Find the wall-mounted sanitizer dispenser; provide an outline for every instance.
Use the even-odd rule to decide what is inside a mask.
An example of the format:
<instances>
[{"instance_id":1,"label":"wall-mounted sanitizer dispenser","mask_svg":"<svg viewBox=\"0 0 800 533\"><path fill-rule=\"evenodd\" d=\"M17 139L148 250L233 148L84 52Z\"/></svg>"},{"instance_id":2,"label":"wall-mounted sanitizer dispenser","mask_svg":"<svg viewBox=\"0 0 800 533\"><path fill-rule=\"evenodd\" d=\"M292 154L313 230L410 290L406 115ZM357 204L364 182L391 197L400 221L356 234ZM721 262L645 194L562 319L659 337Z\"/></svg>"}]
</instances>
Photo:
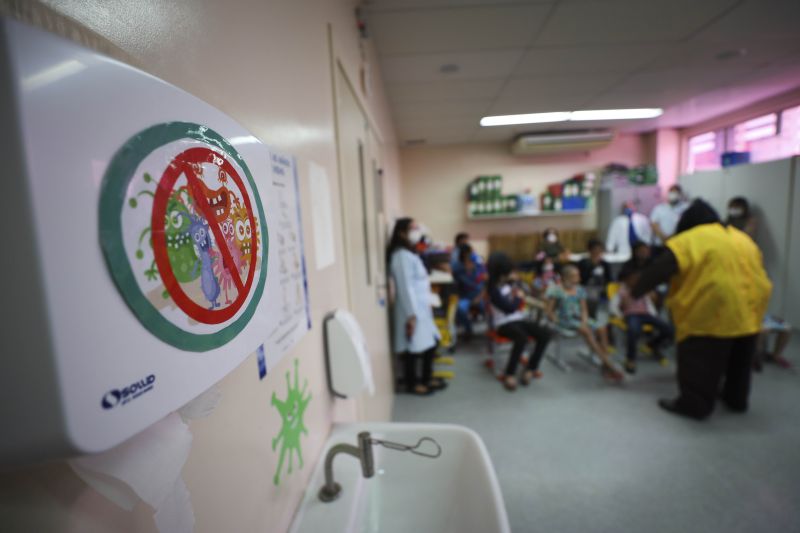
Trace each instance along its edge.
<instances>
[{"instance_id":1,"label":"wall-mounted sanitizer dispenser","mask_svg":"<svg viewBox=\"0 0 800 533\"><path fill-rule=\"evenodd\" d=\"M0 465L6 466L105 450L132 436L209 388L264 342L265 331L278 315L270 295L281 292L272 287L269 229L278 201L270 192L270 150L228 116L179 89L142 72L47 33L8 19L0 19L0 123L4 132L0 150L5 194L0 216L4 233L0 264L4 288L0 326ZM204 75L217 76L211 63Z\"/></svg>"}]
</instances>

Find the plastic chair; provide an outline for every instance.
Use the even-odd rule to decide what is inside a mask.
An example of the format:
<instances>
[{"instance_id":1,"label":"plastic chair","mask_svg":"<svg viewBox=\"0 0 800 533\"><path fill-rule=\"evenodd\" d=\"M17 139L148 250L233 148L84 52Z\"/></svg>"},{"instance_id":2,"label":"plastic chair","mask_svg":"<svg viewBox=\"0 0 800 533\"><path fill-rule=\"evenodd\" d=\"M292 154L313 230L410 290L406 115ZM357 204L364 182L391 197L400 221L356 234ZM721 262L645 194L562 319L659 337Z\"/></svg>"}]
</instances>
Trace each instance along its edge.
<instances>
[{"instance_id":1,"label":"plastic chair","mask_svg":"<svg viewBox=\"0 0 800 533\"><path fill-rule=\"evenodd\" d=\"M442 347L446 348L452 352L456 342L456 334L455 317L458 304L458 298L457 294L450 294L447 300L446 309L444 316L434 317L434 321L441 337L440 341Z\"/></svg>"}]
</instances>

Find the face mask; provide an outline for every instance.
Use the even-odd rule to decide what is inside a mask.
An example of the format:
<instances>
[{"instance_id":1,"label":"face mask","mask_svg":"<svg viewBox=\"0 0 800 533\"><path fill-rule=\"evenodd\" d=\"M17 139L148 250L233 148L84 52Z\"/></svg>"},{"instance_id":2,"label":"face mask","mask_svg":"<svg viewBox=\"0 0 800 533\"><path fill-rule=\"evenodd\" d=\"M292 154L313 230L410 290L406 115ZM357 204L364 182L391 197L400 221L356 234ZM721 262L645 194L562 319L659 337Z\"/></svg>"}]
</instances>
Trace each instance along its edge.
<instances>
[{"instance_id":1,"label":"face mask","mask_svg":"<svg viewBox=\"0 0 800 533\"><path fill-rule=\"evenodd\" d=\"M633 210L631 208L627 207L626 207L623 212L625 216L629 216L633 214Z\"/></svg>"},{"instance_id":2,"label":"face mask","mask_svg":"<svg viewBox=\"0 0 800 533\"><path fill-rule=\"evenodd\" d=\"M553 270L553 268L554 268L552 264L546 264L542 267L545 272L549 272Z\"/></svg>"},{"instance_id":3,"label":"face mask","mask_svg":"<svg viewBox=\"0 0 800 533\"><path fill-rule=\"evenodd\" d=\"M734 208L729 208L728 213L729 217L734 218L738 218L743 216L744 212L741 208L733 207Z\"/></svg>"},{"instance_id":4,"label":"face mask","mask_svg":"<svg viewBox=\"0 0 800 533\"><path fill-rule=\"evenodd\" d=\"M408 235L409 240L412 245L415 245L421 241L423 236L421 232L418 228L415 228L411 229Z\"/></svg>"},{"instance_id":5,"label":"face mask","mask_svg":"<svg viewBox=\"0 0 800 533\"><path fill-rule=\"evenodd\" d=\"M670 191L668 194L668 200L670 204L674 205L678 203L680 201L681 197L680 193L679 193L675 191Z\"/></svg>"},{"instance_id":6,"label":"face mask","mask_svg":"<svg viewBox=\"0 0 800 533\"><path fill-rule=\"evenodd\" d=\"M558 239L557 235L551 233L547 235L546 240L550 243L555 243L559 240Z\"/></svg>"}]
</instances>

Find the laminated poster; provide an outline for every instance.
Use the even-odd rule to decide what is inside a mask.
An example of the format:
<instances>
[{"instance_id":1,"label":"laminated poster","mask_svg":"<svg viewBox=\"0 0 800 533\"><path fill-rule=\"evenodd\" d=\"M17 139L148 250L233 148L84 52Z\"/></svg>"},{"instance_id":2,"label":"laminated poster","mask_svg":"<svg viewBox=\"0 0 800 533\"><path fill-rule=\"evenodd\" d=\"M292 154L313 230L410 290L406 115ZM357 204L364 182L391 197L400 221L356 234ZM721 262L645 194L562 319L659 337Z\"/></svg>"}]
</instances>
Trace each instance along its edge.
<instances>
[{"instance_id":1,"label":"laminated poster","mask_svg":"<svg viewBox=\"0 0 800 533\"><path fill-rule=\"evenodd\" d=\"M201 352L224 346L244 329L256 311L262 298L270 298L266 314L268 327L263 333L269 366L273 366L285 351L310 328L297 180L294 159L263 147L263 156L271 161L269 175L252 175L247 163L228 140L206 126L185 122L169 122L155 125L133 136L114 156L103 181L100 206L100 238L107 264L118 289L139 321L155 336L180 349Z\"/></svg>"}]
</instances>

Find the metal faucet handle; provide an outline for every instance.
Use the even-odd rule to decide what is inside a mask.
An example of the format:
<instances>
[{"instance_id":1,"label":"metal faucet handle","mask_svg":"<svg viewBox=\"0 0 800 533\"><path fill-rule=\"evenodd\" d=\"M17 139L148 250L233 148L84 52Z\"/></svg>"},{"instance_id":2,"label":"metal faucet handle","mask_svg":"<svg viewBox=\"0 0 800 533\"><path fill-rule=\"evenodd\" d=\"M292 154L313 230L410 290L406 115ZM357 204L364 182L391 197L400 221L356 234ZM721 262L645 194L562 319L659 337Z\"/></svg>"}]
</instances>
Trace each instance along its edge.
<instances>
[{"instance_id":1,"label":"metal faucet handle","mask_svg":"<svg viewBox=\"0 0 800 533\"><path fill-rule=\"evenodd\" d=\"M419 456L430 458L438 458L442 453L442 448L437 441L430 437L421 437L415 446L373 438L369 441L374 445L380 445L386 448L398 451L407 451ZM434 453L428 453L418 450L425 442L430 442L435 446L436 450Z\"/></svg>"}]
</instances>

